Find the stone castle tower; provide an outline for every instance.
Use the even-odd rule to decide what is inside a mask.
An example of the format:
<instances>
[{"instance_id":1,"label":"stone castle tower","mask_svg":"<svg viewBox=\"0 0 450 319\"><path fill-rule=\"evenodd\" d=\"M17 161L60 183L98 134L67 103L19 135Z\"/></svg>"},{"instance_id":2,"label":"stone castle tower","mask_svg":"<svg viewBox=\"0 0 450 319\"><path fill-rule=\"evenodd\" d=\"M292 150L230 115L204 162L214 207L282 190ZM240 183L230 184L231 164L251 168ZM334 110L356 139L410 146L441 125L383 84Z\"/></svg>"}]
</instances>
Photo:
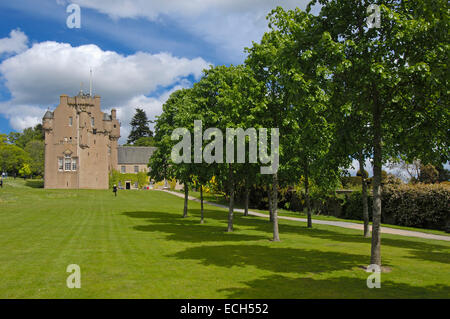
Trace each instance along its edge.
<instances>
[{"instance_id":1,"label":"stone castle tower","mask_svg":"<svg viewBox=\"0 0 450 319\"><path fill-rule=\"evenodd\" d=\"M94 189L107 189L109 185L109 172L117 167L118 153L118 140L120 136L120 125L116 117L116 110L112 109L110 115L102 112L100 105L100 97L81 93L77 96L72 97L61 95L59 104L53 112L47 111L43 118L43 127L45 134L45 167L44 188L64 188L75 189L79 188Z\"/></svg>"}]
</instances>

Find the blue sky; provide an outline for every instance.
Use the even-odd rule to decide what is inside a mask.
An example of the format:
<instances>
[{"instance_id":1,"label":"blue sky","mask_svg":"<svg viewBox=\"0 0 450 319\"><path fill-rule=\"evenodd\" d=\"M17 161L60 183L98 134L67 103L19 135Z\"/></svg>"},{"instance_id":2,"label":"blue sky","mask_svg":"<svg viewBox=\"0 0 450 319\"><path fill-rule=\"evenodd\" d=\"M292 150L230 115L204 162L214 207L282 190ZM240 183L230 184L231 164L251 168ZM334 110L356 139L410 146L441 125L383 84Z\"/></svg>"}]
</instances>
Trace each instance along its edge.
<instances>
[{"instance_id":1,"label":"blue sky","mask_svg":"<svg viewBox=\"0 0 450 319\"><path fill-rule=\"evenodd\" d=\"M307 1L279 0L208 0L196 1L174 0L80 0L76 1L62 0L29 0L7 1L0 0L0 132L20 131L39 122L47 108L53 109L58 103L60 94L76 95L82 86L85 91L89 88L89 69L93 70L94 93L102 96L102 108L106 111L113 107L118 109L118 116L121 121L123 140L128 135L129 123L135 107L142 107L150 118L159 115L163 103L174 90L184 87L189 87L200 78L202 70L210 65L225 65L242 63L245 58L244 48L259 40L267 27L266 15L279 4L285 8L304 7ZM81 6L81 28L69 28L65 22L70 14L65 11L72 2Z\"/></svg>"}]
</instances>

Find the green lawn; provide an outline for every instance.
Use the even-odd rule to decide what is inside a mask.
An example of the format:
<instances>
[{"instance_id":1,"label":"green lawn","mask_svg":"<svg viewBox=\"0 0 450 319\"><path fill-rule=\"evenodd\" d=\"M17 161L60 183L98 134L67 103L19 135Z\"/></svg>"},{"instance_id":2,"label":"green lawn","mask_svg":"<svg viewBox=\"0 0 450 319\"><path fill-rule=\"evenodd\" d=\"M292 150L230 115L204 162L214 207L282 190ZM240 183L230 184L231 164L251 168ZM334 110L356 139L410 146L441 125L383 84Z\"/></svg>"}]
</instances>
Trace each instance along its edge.
<instances>
[{"instance_id":1,"label":"green lawn","mask_svg":"<svg viewBox=\"0 0 450 319\"><path fill-rule=\"evenodd\" d=\"M181 219L183 199L158 191L120 191L116 199L111 191L77 190L45 190L37 187L37 182L7 181L0 191L0 298L425 298L450 298L450 242L445 242L383 234L382 251L384 264L393 270L381 276L381 289L368 289L366 283L367 273L361 268L369 263L370 239L364 239L359 231L315 224L314 229L307 229L303 223L280 220L281 242L271 242L271 224L266 220L255 217L244 217L239 213L235 215L235 232L226 234L227 211L207 206L205 224L199 224L199 203L189 202L189 218ZM81 289L67 289L66 284L66 266L77 263L81 268Z\"/></svg>"}]
</instances>

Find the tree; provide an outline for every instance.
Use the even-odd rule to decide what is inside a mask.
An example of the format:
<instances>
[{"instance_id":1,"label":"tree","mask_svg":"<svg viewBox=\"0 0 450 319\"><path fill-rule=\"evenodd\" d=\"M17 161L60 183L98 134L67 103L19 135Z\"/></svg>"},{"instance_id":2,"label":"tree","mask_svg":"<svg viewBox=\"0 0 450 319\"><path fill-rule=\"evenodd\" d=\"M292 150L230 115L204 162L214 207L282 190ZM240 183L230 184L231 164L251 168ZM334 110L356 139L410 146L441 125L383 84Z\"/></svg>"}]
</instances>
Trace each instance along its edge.
<instances>
[{"instance_id":1,"label":"tree","mask_svg":"<svg viewBox=\"0 0 450 319\"><path fill-rule=\"evenodd\" d=\"M439 173L437 169L432 165L430 164L426 164L428 165L421 165L420 167L420 171L418 179L420 183L433 184L439 181Z\"/></svg>"},{"instance_id":2,"label":"tree","mask_svg":"<svg viewBox=\"0 0 450 319\"><path fill-rule=\"evenodd\" d=\"M25 162L19 170L19 175L25 178L31 175L32 172L29 164Z\"/></svg>"},{"instance_id":3,"label":"tree","mask_svg":"<svg viewBox=\"0 0 450 319\"><path fill-rule=\"evenodd\" d=\"M414 2L397 0L379 1L382 16L380 28L367 28L366 19L367 2L360 0L338 0L334 1L314 0L308 6L308 10L317 2L322 5L319 17L322 23L323 34L331 39L330 47L334 48L336 57L342 67L336 68L329 78L335 83L335 87L346 85L355 92L344 105L351 104L353 96L358 96L364 104L360 103L345 111L351 114L360 113L370 118L366 129L370 131L374 170L373 185L373 215L371 263L381 266L381 234L380 230L382 165L387 159L401 157L411 161L417 158L432 162L440 158L449 159L449 146L448 131L450 112L447 105L446 70L448 47L446 36L440 31L448 28L448 15L446 1L440 0L427 1L419 0Z\"/></svg>"},{"instance_id":4,"label":"tree","mask_svg":"<svg viewBox=\"0 0 450 319\"><path fill-rule=\"evenodd\" d=\"M227 66L212 67L204 72L203 78L194 85L192 99L190 104L186 103L186 107L196 120L202 120L203 127L216 128L223 132L236 129L256 128L260 125L257 121L264 108L264 99L261 84L257 81L249 68L241 65L237 66ZM240 182L236 177L242 171L245 164L237 162L237 145L233 142L233 149L227 149L225 159L225 151L221 158L217 158L213 166L214 175L226 188L229 200L228 226L226 231L233 232L233 217L236 189ZM219 136L213 135L208 139L203 140L205 147L212 140L222 146L227 146L226 133ZM229 160L229 151L234 153L233 160Z\"/></svg>"},{"instance_id":5,"label":"tree","mask_svg":"<svg viewBox=\"0 0 450 319\"><path fill-rule=\"evenodd\" d=\"M153 136L149 136L145 137L141 137L134 142L133 146L137 146L148 147L154 146L156 145L154 140Z\"/></svg>"},{"instance_id":6,"label":"tree","mask_svg":"<svg viewBox=\"0 0 450 319\"><path fill-rule=\"evenodd\" d=\"M157 119L155 127L155 141L158 149L149 160L150 173L150 177L159 180L170 178L174 178L180 181L184 184L184 190L185 196L184 200L183 217L187 217L188 211L188 200L189 186L192 182L193 178L192 164L188 163L174 163L171 155L173 147L177 142L171 138L175 129L180 128L189 128L194 125L189 120L189 116L192 116L191 112L186 111L189 104L190 89L184 89L173 92L169 98L163 106L163 113ZM187 156L191 159L191 153Z\"/></svg>"},{"instance_id":7,"label":"tree","mask_svg":"<svg viewBox=\"0 0 450 319\"><path fill-rule=\"evenodd\" d=\"M7 144L8 140L8 138L6 134L0 134L0 147L6 144Z\"/></svg>"},{"instance_id":8,"label":"tree","mask_svg":"<svg viewBox=\"0 0 450 319\"><path fill-rule=\"evenodd\" d=\"M33 127L25 128L22 133L18 132L12 132L8 135L8 139L10 143L24 149L29 142L33 140L43 141L44 139L44 133L42 128L42 124L37 124L37 125Z\"/></svg>"},{"instance_id":9,"label":"tree","mask_svg":"<svg viewBox=\"0 0 450 319\"><path fill-rule=\"evenodd\" d=\"M131 127L131 131L128 138L127 142L128 144L132 144L139 140L140 138L147 137L152 137L154 133L150 130L149 125L149 121L146 114L143 109L137 108L136 107L136 112L132 119L130 123Z\"/></svg>"},{"instance_id":10,"label":"tree","mask_svg":"<svg viewBox=\"0 0 450 319\"><path fill-rule=\"evenodd\" d=\"M29 156L24 150L19 147L15 145L9 144L0 145L0 170L3 172L14 173L18 173L20 168L22 168L24 164L29 164L30 160Z\"/></svg>"},{"instance_id":11,"label":"tree","mask_svg":"<svg viewBox=\"0 0 450 319\"><path fill-rule=\"evenodd\" d=\"M267 84L269 100L269 116L273 119L273 125L280 128L282 139L281 155L283 159L282 170L288 170L288 176L297 178L297 182L303 176L308 219L308 227L312 228L312 210L310 196L310 188L311 182L321 187L329 188L333 180L337 181L337 161L329 153L333 135L333 128L326 117L330 111L329 77L330 71L323 62L324 54L332 51L331 40L318 32L317 18L310 14L299 10L285 12L280 6L269 15L269 21L270 32L265 34L260 44L254 44L250 52L249 62L257 69L256 74L262 74L263 81ZM278 183L278 178L274 175L274 182ZM293 151L283 153L284 149Z\"/></svg>"},{"instance_id":12,"label":"tree","mask_svg":"<svg viewBox=\"0 0 450 319\"><path fill-rule=\"evenodd\" d=\"M26 144L25 149L30 158L30 165L31 173L36 174L42 176L44 173L44 147L45 149L44 141L38 140L31 140Z\"/></svg>"}]
</instances>

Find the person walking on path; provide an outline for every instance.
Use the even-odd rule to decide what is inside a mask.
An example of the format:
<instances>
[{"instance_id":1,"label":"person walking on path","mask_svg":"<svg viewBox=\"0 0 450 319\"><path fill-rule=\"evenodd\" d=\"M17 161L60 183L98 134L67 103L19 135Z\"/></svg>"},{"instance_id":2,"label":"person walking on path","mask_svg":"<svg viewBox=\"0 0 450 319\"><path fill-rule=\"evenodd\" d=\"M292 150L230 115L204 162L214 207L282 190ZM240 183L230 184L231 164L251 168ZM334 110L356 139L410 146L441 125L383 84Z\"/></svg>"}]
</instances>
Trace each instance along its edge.
<instances>
[{"instance_id":1,"label":"person walking on path","mask_svg":"<svg viewBox=\"0 0 450 319\"><path fill-rule=\"evenodd\" d=\"M113 191L115 195L116 197L117 195L117 187L115 184L113 187Z\"/></svg>"}]
</instances>

